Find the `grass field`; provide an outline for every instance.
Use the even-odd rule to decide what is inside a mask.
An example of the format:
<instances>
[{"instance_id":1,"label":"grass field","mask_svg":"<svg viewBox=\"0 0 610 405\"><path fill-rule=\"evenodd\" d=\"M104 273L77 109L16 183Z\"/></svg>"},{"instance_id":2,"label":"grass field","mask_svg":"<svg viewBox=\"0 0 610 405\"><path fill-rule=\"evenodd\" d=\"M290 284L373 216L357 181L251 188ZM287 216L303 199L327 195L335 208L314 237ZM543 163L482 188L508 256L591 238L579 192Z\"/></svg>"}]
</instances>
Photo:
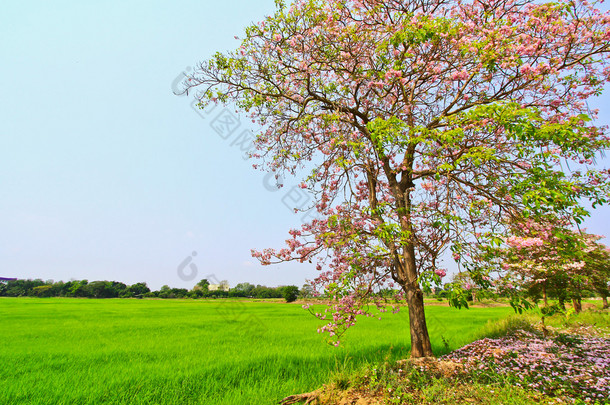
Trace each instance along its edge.
<instances>
[{"instance_id":1,"label":"grass field","mask_svg":"<svg viewBox=\"0 0 610 405\"><path fill-rule=\"evenodd\" d=\"M396 315L384 314L382 320L363 318L342 340L342 347L334 348L325 343L325 336L315 333L320 321L296 304L218 300L117 300L1 298L0 304L0 404L95 404L99 403L170 404L271 404L290 394L312 390L327 381L331 373L353 369L367 363L405 358L409 349L407 310ZM430 305L426 310L435 353L442 354L473 340L477 331L490 319L500 319L513 311L508 307L457 309Z\"/></svg>"}]
</instances>

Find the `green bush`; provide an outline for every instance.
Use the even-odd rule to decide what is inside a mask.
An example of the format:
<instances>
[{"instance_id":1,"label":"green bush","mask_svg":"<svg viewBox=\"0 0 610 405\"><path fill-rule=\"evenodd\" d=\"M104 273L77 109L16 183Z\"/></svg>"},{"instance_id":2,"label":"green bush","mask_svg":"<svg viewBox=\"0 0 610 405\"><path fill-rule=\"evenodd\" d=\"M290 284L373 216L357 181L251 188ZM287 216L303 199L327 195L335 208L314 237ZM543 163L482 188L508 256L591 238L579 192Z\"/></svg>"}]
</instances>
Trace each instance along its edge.
<instances>
[{"instance_id":1,"label":"green bush","mask_svg":"<svg viewBox=\"0 0 610 405\"><path fill-rule=\"evenodd\" d=\"M297 298L299 294L299 290L298 287L294 286L286 286L282 288L282 295L286 302L294 302Z\"/></svg>"}]
</instances>

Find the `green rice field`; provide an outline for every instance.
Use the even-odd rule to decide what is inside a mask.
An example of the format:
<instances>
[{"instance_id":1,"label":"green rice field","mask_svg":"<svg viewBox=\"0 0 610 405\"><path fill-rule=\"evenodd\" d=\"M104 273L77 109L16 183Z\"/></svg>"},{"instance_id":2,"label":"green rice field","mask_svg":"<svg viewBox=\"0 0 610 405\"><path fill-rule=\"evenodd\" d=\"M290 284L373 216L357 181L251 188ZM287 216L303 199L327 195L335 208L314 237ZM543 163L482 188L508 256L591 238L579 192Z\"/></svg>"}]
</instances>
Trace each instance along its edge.
<instances>
[{"instance_id":1,"label":"green rice field","mask_svg":"<svg viewBox=\"0 0 610 405\"><path fill-rule=\"evenodd\" d=\"M336 348L327 344L324 336L315 332L322 323L297 304L227 300L202 300L68 299L0 298L0 404L240 404L272 404L291 394L310 391L327 381L331 374L357 368L365 364L408 357L409 347L408 320L406 308L398 315L384 314L382 319L364 318L343 337L341 346ZM501 319L513 311L506 307L475 308L459 310L442 306L427 306L426 311L435 353L442 354L472 341L477 331L491 319Z\"/></svg>"}]
</instances>

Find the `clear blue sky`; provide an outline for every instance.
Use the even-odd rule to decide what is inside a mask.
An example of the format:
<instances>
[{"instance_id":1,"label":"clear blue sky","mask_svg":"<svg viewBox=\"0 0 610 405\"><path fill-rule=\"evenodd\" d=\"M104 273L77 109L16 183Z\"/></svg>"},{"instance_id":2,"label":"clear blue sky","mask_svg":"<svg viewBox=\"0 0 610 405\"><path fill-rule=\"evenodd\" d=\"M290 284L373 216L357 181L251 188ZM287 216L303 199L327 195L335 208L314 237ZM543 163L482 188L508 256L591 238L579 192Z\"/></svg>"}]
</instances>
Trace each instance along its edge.
<instances>
[{"instance_id":1,"label":"clear blue sky","mask_svg":"<svg viewBox=\"0 0 610 405\"><path fill-rule=\"evenodd\" d=\"M145 280L155 290L165 283L173 287L191 287L201 278L213 274L217 280L227 279L233 285L244 281L269 285L300 284L316 275L312 265L288 264L264 268L250 257L250 248L282 247L289 228L298 226L301 218L290 211L285 203L303 197L287 194L296 181L289 179L280 191L264 185L264 173L253 170L235 141L247 125L244 119L231 135L214 120L220 110L203 117L192 109L190 98L174 96L171 83L186 69L216 52L235 48L245 26L273 12L274 0L184 1L179 3L155 1L28 1L4 0L0 17L0 276L21 278L115 280L130 284ZM587 224L591 232L607 234L610 208L599 210ZM610 124L610 97L608 93L596 102L602 112L602 121ZM180 277L177 270L181 263L186 277L192 270L187 267L192 263L198 272L192 281Z\"/></svg>"}]
</instances>

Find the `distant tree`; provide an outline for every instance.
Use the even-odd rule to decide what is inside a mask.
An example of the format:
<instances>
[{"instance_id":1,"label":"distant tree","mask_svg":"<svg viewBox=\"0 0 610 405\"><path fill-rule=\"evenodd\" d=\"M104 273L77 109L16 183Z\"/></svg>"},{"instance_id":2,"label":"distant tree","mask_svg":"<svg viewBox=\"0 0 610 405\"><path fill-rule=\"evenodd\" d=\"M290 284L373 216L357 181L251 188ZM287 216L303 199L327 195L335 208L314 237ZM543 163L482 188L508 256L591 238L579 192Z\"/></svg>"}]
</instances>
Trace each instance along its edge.
<instances>
[{"instance_id":1,"label":"distant tree","mask_svg":"<svg viewBox=\"0 0 610 405\"><path fill-rule=\"evenodd\" d=\"M294 302L297 298L299 294L299 290L297 286L292 285L290 286L284 286L280 288L283 297L286 301L287 302Z\"/></svg>"},{"instance_id":2,"label":"distant tree","mask_svg":"<svg viewBox=\"0 0 610 405\"><path fill-rule=\"evenodd\" d=\"M259 299L274 298L275 294L274 290L268 287L260 285L257 285L252 291L252 296ZM281 294L278 296L281 297Z\"/></svg>"},{"instance_id":3,"label":"distant tree","mask_svg":"<svg viewBox=\"0 0 610 405\"><path fill-rule=\"evenodd\" d=\"M167 285L163 285L157 293L157 296L160 298L170 298L171 288Z\"/></svg>"},{"instance_id":4,"label":"distant tree","mask_svg":"<svg viewBox=\"0 0 610 405\"><path fill-rule=\"evenodd\" d=\"M471 273L466 271L462 271L452 275L452 282L445 284L446 288L450 290L449 298L455 306L464 306L468 308L467 301L476 301L479 285L473 278Z\"/></svg>"},{"instance_id":5,"label":"distant tree","mask_svg":"<svg viewBox=\"0 0 610 405\"><path fill-rule=\"evenodd\" d=\"M34 296L36 295L33 289L38 286L46 285L44 281L40 279L18 279L16 280L10 280L7 285L7 295L15 297L24 296Z\"/></svg>"},{"instance_id":6,"label":"distant tree","mask_svg":"<svg viewBox=\"0 0 610 405\"><path fill-rule=\"evenodd\" d=\"M103 281L93 281L88 284L85 288L86 291L88 291L88 296L95 298L117 298L119 295L121 290L119 288L115 288L117 282Z\"/></svg>"},{"instance_id":7,"label":"distant tree","mask_svg":"<svg viewBox=\"0 0 610 405\"><path fill-rule=\"evenodd\" d=\"M114 281L110 281L112 282L109 282L109 287L114 291L113 294L116 297L124 296L129 297L133 296L133 294L129 289L129 287L125 284L121 282Z\"/></svg>"},{"instance_id":8,"label":"distant tree","mask_svg":"<svg viewBox=\"0 0 610 405\"><path fill-rule=\"evenodd\" d=\"M206 292L205 292L200 288L189 291L188 297L195 299L202 298L205 296ZM197 285L196 287L198 287Z\"/></svg>"},{"instance_id":9,"label":"distant tree","mask_svg":"<svg viewBox=\"0 0 610 405\"><path fill-rule=\"evenodd\" d=\"M52 290L53 286L51 285L41 285L43 286L38 286L33 288L34 294L38 297L51 297L52 295Z\"/></svg>"},{"instance_id":10,"label":"distant tree","mask_svg":"<svg viewBox=\"0 0 610 405\"><path fill-rule=\"evenodd\" d=\"M77 280L73 282L72 283L68 292L68 296L75 297L89 297L89 290L85 287L89 284L88 280Z\"/></svg>"},{"instance_id":11,"label":"distant tree","mask_svg":"<svg viewBox=\"0 0 610 405\"><path fill-rule=\"evenodd\" d=\"M255 285L252 284L247 282L243 282L245 283L240 283L238 284L233 288L230 290L240 293L244 293L239 295L240 296L247 297L251 296L253 289L254 291Z\"/></svg>"},{"instance_id":12,"label":"distant tree","mask_svg":"<svg viewBox=\"0 0 610 405\"><path fill-rule=\"evenodd\" d=\"M134 284L129 287L129 291L132 292L135 297L141 297L145 294L151 291L150 290L150 289L145 282L141 282Z\"/></svg>"},{"instance_id":13,"label":"distant tree","mask_svg":"<svg viewBox=\"0 0 610 405\"><path fill-rule=\"evenodd\" d=\"M207 279L203 279L198 283L197 283L195 287L199 287L201 290L205 292L208 291L209 282Z\"/></svg>"},{"instance_id":14,"label":"distant tree","mask_svg":"<svg viewBox=\"0 0 610 405\"><path fill-rule=\"evenodd\" d=\"M300 290L299 294L301 298L310 298L314 297L315 293L315 291L313 287L310 283L304 283Z\"/></svg>"},{"instance_id":15,"label":"distant tree","mask_svg":"<svg viewBox=\"0 0 610 405\"><path fill-rule=\"evenodd\" d=\"M10 297L14 297L25 296L27 295L27 289L25 284L25 280L12 280L7 282L6 289L6 295Z\"/></svg>"},{"instance_id":16,"label":"distant tree","mask_svg":"<svg viewBox=\"0 0 610 405\"><path fill-rule=\"evenodd\" d=\"M58 297L63 296L62 291L65 285L66 284L62 281L57 281L59 282L52 282L48 285L51 285L51 290L50 295L54 297Z\"/></svg>"},{"instance_id":17,"label":"distant tree","mask_svg":"<svg viewBox=\"0 0 610 405\"><path fill-rule=\"evenodd\" d=\"M169 298L185 298L187 297L189 292L188 289L184 288L172 288L170 291Z\"/></svg>"},{"instance_id":18,"label":"distant tree","mask_svg":"<svg viewBox=\"0 0 610 405\"><path fill-rule=\"evenodd\" d=\"M248 297L244 291L234 289L233 287L232 289L230 289L228 293L230 295L228 296L233 298L237 297L241 297L244 298Z\"/></svg>"},{"instance_id":19,"label":"distant tree","mask_svg":"<svg viewBox=\"0 0 610 405\"><path fill-rule=\"evenodd\" d=\"M74 281L63 282L61 281L56 283L55 284L55 288L57 292L57 296L66 297L70 296L70 290L74 282Z\"/></svg>"}]
</instances>

